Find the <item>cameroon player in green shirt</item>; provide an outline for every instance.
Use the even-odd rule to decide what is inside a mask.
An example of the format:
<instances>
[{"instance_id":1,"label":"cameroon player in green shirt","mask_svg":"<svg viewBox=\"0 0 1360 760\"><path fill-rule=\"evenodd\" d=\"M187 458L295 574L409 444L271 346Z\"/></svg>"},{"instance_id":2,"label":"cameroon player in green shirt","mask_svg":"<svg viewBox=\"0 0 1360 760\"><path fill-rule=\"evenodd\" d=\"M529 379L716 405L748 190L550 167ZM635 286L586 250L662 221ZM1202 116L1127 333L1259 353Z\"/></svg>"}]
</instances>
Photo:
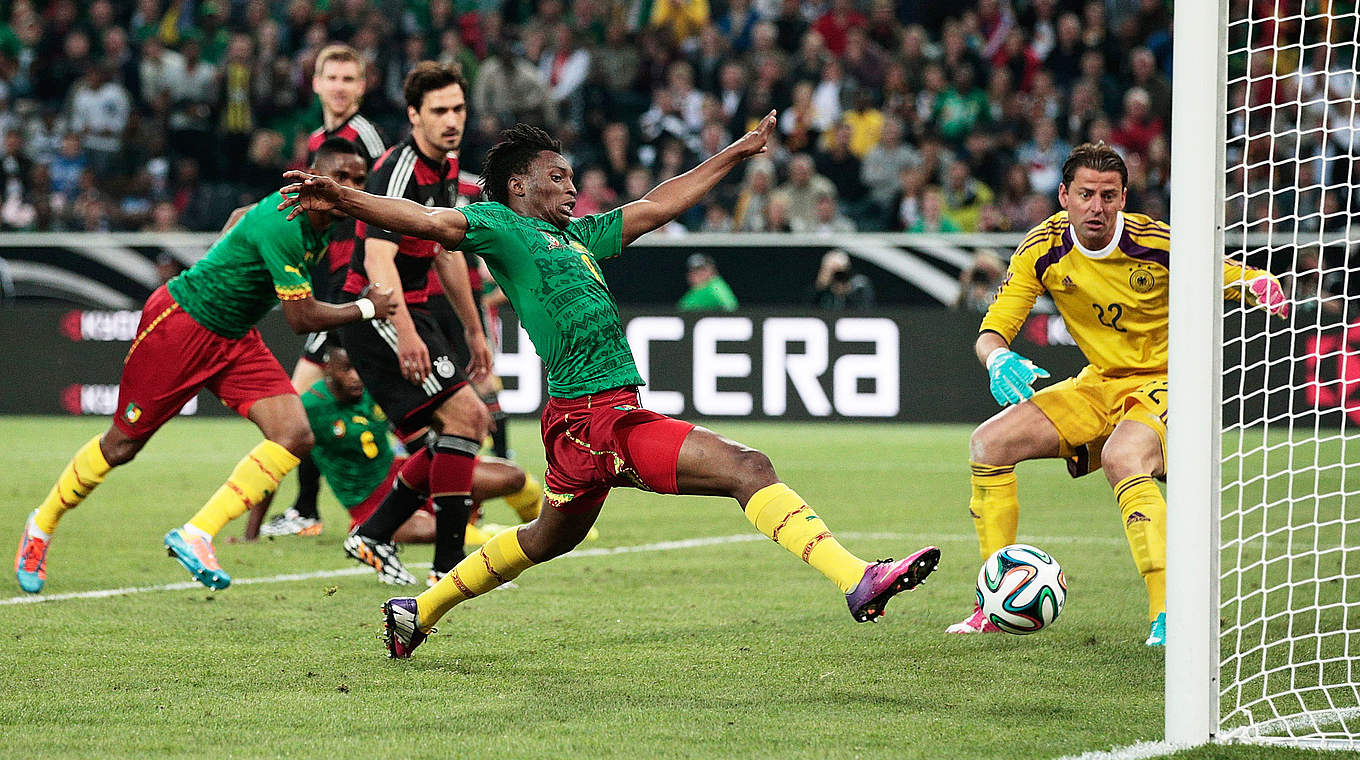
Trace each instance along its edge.
<instances>
[{"instance_id":1,"label":"cameroon player in green shirt","mask_svg":"<svg viewBox=\"0 0 1360 760\"><path fill-rule=\"evenodd\" d=\"M239 461L228 480L188 522L164 535L164 547L200 582L213 589L226 589L232 578L218 564L211 540L226 524L275 491L281 478L307 456L313 441L300 400L286 374L253 325L280 303L290 327L300 334L394 313L396 305L390 290L375 286L367 298L341 306L315 300L307 275L308 265L324 253L330 226L338 215L332 210L318 210L287 220L272 209L282 198L272 194L229 228L193 267L153 292L144 305L136 336L122 365L117 413L107 431L81 447L26 524L15 563L17 581L26 592L39 593L46 580L46 552L62 515L81 504L112 469L132 460L154 433L204 388L259 428L266 439ZM358 189L368 170L353 144L338 138L322 143L311 167L335 186Z\"/></svg>"},{"instance_id":2,"label":"cameroon player in green shirt","mask_svg":"<svg viewBox=\"0 0 1360 760\"><path fill-rule=\"evenodd\" d=\"M450 608L509 581L529 567L568 552L586 536L611 488L622 486L675 494L718 495L734 498L758 530L827 576L840 588L856 622L878 619L891 596L918 585L938 564L939 550L928 546L899 561L866 562L843 548L808 504L779 479L767 456L711 431L641 408L637 388L642 385L615 302L598 265L644 234L668 223L703 198L721 179L747 159L763 152L777 119L772 111L752 130L690 171L662 183L643 197L609 212L573 219L576 194L572 172L557 141L538 128L521 124L504 131L486 158L482 184L490 201L454 209L425 207L412 201L374 196L304 172L290 172L281 209L297 206L290 212L337 210L370 224L440 243L447 250L461 250L482 256L519 317L547 368L549 396L542 421L547 466L545 508L535 522L500 533L418 598L393 598L384 605L387 644L391 657L408 657Z\"/></svg>"}]
</instances>

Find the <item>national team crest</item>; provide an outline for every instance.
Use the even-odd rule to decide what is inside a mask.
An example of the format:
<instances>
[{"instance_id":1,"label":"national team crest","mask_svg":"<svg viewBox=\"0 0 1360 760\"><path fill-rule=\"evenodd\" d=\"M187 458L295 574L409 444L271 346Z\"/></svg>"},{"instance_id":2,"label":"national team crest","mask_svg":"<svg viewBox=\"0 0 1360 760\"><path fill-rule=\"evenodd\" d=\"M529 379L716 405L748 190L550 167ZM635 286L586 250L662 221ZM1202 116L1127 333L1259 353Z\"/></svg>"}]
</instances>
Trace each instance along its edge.
<instances>
[{"instance_id":1,"label":"national team crest","mask_svg":"<svg viewBox=\"0 0 1360 760\"><path fill-rule=\"evenodd\" d=\"M1145 269L1140 268L1134 270L1131 274L1129 280L1130 287L1137 293L1144 294L1152 291L1156 286L1156 279L1153 273Z\"/></svg>"},{"instance_id":2,"label":"national team crest","mask_svg":"<svg viewBox=\"0 0 1360 760\"><path fill-rule=\"evenodd\" d=\"M549 249L553 249L566 247L560 239L548 232L540 230L541 233L547 242Z\"/></svg>"},{"instance_id":3,"label":"national team crest","mask_svg":"<svg viewBox=\"0 0 1360 760\"><path fill-rule=\"evenodd\" d=\"M452 361L446 356L439 356L433 363L433 368L439 376L446 379L452 377L455 371L455 367Z\"/></svg>"},{"instance_id":4,"label":"national team crest","mask_svg":"<svg viewBox=\"0 0 1360 760\"><path fill-rule=\"evenodd\" d=\"M125 421L131 424L135 424L140 418L142 414L141 408L134 402L130 402L124 410L123 415Z\"/></svg>"},{"instance_id":5,"label":"national team crest","mask_svg":"<svg viewBox=\"0 0 1360 760\"><path fill-rule=\"evenodd\" d=\"M333 423L332 430L334 437L339 438L344 437L346 430L346 423L342 420L337 420Z\"/></svg>"}]
</instances>

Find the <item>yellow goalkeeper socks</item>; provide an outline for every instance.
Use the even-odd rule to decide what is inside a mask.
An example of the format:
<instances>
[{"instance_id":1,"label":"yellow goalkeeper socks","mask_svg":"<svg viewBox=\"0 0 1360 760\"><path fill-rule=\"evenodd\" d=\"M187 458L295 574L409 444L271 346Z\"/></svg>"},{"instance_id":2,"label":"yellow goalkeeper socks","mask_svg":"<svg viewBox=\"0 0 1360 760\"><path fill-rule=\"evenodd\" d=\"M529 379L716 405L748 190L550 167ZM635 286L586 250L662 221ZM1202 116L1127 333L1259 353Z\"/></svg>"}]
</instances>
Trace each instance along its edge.
<instances>
[{"instance_id":1,"label":"yellow goalkeeper socks","mask_svg":"<svg viewBox=\"0 0 1360 760\"><path fill-rule=\"evenodd\" d=\"M971 495L969 509L979 541L981 556L985 559L998 549L1016 542L1019 506L1017 481L1013 466L994 466L971 462Z\"/></svg>"},{"instance_id":2,"label":"yellow goalkeeper socks","mask_svg":"<svg viewBox=\"0 0 1360 760\"><path fill-rule=\"evenodd\" d=\"M210 537L214 536L229 522L242 514L276 490L281 479L299 464L300 460L278 443L265 439L238 463L230 477L188 523Z\"/></svg>"},{"instance_id":3,"label":"yellow goalkeeper socks","mask_svg":"<svg viewBox=\"0 0 1360 760\"><path fill-rule=\"evenodd\" d=\"M492 538L492 534L484 530L473 522L468 522L465 527L464 546L479 546L485 544Z\"/></svg>"},{"instance_id":4,"label":"yellow goalkeeper socks","mask_svg":"<svg viewBox=\"0 0 1360 760\"><path fill-rule=\"evenodd\" d=\"M534 563L527 558L519 542L517 526L501 532L493 537L474 553L461 560L453 569L434 586L417 596L418 624L422 630L427 631L454 606L491 590L514 579Z\"/></svg>"},{"instance_id":5,"label":"yellow goalkeeper socks","mask_svg":"<svg viewBox=\"0 0 1360 760\"><path fill-rule=\"evenodd\" d=\"M524 486L518 491L505 497L506 501L519 517L521 522L530 522L539 515L543 490L541 485L533 476L526 473Z\"/></svg>"},{"instance_id":6,"label":"yellow goalkeeper socks","mask_svg":"<svg viewBox=\"0 0 1360 760\"><path fill-rule=\"evenodd\" d=\"M84 444L65 467L51 490L39 507L33 522L37 528L49 535L55 531L59 521L66 512L78 506L105 477L111 469L100 448L100 436L96 436Z\"/></svg>"},{"instance_id":7,"label":"yellow goalkeeper socks","mask_svg":"<svg viewBox=\"0 0 1360 760\"><path fill-rule=\"evenodd\" d=\"M1138 474L1121 480L1113 487L1124 524L1124 530L1136 565L1146 584L1149 603L1149 621L1166 611L1165 569L1166 557L1165 531L1167 506L1163 495L1150 475Z\"/></svg>"},{"instance_id":8,"label":"yellow goalkeeper socks","mask_svg":"<svg viewBox=\"0 0 1360 760\"><path fill-rule=\"evenodd\" d=\"M868 564L846 550L834 537L820 517L787 484L775 483L760 490L751 497L744 509L747 518L759 531L825 575L846 593L854 589L863 576Z\"/></svg>"}]
</instances>

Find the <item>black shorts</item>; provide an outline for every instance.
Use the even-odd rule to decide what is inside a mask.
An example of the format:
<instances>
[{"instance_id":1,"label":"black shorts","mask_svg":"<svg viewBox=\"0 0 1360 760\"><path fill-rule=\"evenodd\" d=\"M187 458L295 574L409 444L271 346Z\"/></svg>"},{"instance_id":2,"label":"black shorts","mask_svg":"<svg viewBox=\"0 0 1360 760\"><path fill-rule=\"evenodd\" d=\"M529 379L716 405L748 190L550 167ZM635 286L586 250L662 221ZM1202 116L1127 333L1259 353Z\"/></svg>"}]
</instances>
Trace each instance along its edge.
<instances>
[{"instance_id":1,"label":"black shorts","mask_svg":"<svg viewBox=\"0 0 1360 760\"><path fill-rule=\"evenodd\" d=\"M396 331L388 320L364 320L344 325L337 329L341 343L368 390L396 427L399 435L404 438L429 425L434 410L468 381L462 365L453 355L443 334L429 310L417 305L408 308L418 336L425 342L431 361L431 372L420 385L415 384L403 377L396 350ZM348 294L350 300L357 298Z\"/></svg>"},{"instance_id":2,"label":"black shorts","mask_svg":"<svg viewBox=\"0 0 1360 760\"><path fill-rule=\"evenodd\" d=\"M317 300L329 303L339 303L352 301L356 298L344 293L342 289L348 272L347 267L329 273L327 280L319 284L325 291L318 290L314 292ZM324 365L327 347L328 331L308 333L304 342L301 359L317 365Z\"/></svg>"},{"instance_id":3,"label":"black shorts","mask_svg":"<svg viewBox=\"0 0 1360 760\"><path fill-rule=\"evenodd\" d=\"M470 351L465 338L463 326L448 298L442 294L434 294L429 299L426 306L446 339L456 361L461 366L466 366L470 361Z\"/></svg>"}]
</instances>

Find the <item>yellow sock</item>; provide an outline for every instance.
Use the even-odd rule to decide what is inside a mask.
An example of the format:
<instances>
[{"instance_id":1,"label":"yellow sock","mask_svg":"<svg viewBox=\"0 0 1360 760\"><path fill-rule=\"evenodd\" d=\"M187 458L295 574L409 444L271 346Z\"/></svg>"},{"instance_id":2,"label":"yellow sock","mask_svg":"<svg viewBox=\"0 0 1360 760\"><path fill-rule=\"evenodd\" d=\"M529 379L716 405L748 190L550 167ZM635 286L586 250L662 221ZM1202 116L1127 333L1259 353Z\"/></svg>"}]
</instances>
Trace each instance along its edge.
<instances>
[{"instance_id":1,"label":"yellow sock","mask_svg":"<svg viewBox=\"0 0 1360 760\"><path fill-rule=\"evenodd\" d=\"M300 460L282 446L266 439L238 462L230 477L188 523L213 537L229 522L244 513L276 490L281 479L299 464Z\"/></svg>"},{"instance_id":2,"label":"yellow sock","mask_svg":"<svg viewBox=\"0 0 1360 760\"><path fill-rule=\"evenodd\" d=\"M981 556L985 559L998 549L1016 542L1019 506L1017 482L1013 466L994 466L971 462L971 495L969 509L979 541Z\"/></svg>"},{"instance_id":3,"label":"yellow sock","mask_svg":"<svg viewBox=\"0 0 1360 760\"><path fill-rule=\"evenodd\" d=\"M1140 474L1123 479L1113 487L1124 524L1124 529L1136 565L1147 586L1149 605L1149 621L1166 611L1165 571L1166 553L1165 533L1167 506L1162 493L1150 475Z\"/></svg>"},{"instance_id":4,"label":"yellow sock","mask_svg":"<svg viewBox=\"0 0 1360 760\"><path fill-rule=\"evenodd\" d=\"M105 477L111 469L100 448L100 436L96 436L82 446L67 465L45 499L40 505L34 521L36 527L50 535L54 532L61 517L68 511L78 506Z\"/></svg>"},{"instance_id":5,"label":"yellow sock","mask_svg":"<svg viewBox=\"0 0 1360 760\"><path fill-rule=\"evenodd\" d=\"M524 485L520 490L505 497L506 501L516 513L522 522L530 522L539 515L543 490L541 485L533 476L526 473Z\"/></svg>"},{"instance_id":6,"label":"yellow sock","mask_svg":"<svg viewBox=\"0 0 1360 760\"><path fill-rule=\"evenodd\" d=\"M492 534L489 533L470 521L466 526L464 546L478 546L486 544L492 538Z\"/></svg>"},{"instance_id":7,"label":"yellow sock","mask_svg":"<svg viewBox=\"0 0 1360 760\"><path fill-rule=\"evenodd\" d=\"M803 499L784 483L776 483L762 489L753 495L745 507L746 517L759 531L825 575L846 593L854 589L861 579L868 564L846 550L833 536L826 525Z\"/></svg>"},{"instance_id":8,"label":"yellow sock","mask_svg":"<svg viewBox=\"0 0 1360 760\"><path fill-rule=\"evenodd\" d=\"M417 596L418 624L422 630L427 631L454 606L491 590L514 579L534 563L527 558L518 540L518 526L495 535L475 552L462 560L434 586Z\"/></svg>"}]
</instances>

